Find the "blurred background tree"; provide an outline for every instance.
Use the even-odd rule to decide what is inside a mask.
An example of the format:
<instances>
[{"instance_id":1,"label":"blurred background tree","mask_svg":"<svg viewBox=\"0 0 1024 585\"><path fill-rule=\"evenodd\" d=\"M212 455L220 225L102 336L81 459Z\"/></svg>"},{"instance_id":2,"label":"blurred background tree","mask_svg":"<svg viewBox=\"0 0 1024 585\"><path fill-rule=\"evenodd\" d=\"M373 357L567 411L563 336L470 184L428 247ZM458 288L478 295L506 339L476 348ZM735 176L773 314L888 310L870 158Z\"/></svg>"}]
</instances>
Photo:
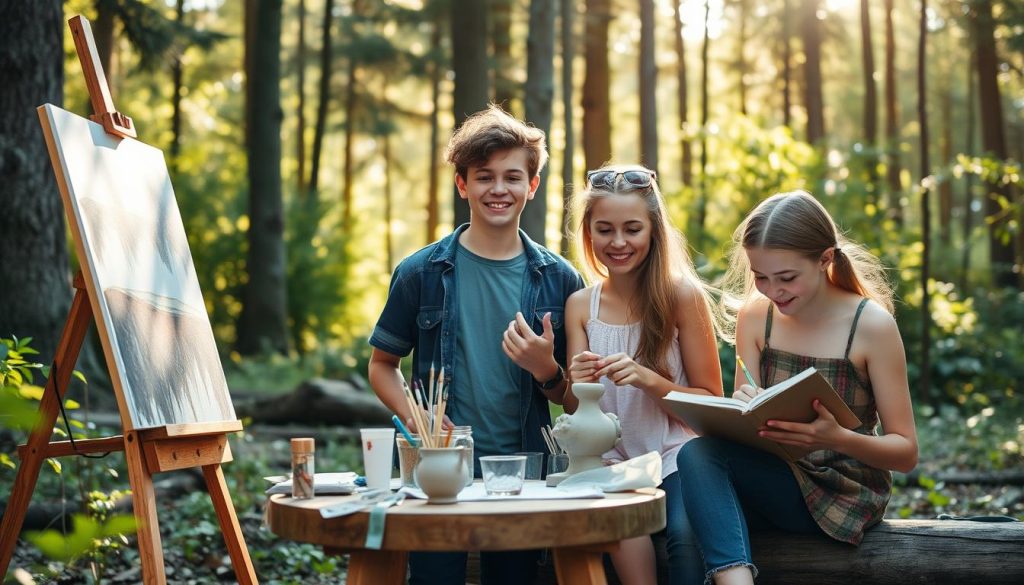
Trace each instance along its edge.
<instances>
[{"instance_id":1,"label":"blurred background tree","mask_svg":"<svg viewBox=\"0 0 1024 585\"><path fill-rule=\"evenodd\" d=\"M779 190L806 188L822 200L852 237L868 244L892 267L916 400L924 404L984 405L1018 400L1014 382L1024 373L1024 344L1017 337L1024 244L1020 166L1024 135L1024 8L1006 0L944 0L927 4L861 0L382 0L67 0L63 12L92 18L118 108L133 117L144 140L165 150L209 311L229 372L272 352L309 373L343 376L362 371L366 339L386 295L390 273L401 258L468 219L440 153L448 135L467 116L493 101L547 131L552 161L522 223L530 236L572 256L566 209L586 170L608 161L642 161L657 169L667 199L707 278L717 278L734 225L759 200ZM47 361L71 296L67 281L75 264L32 108L46 100L87 114L87 94L58 2L30 3L38 18L7 8L2 121L3 213L0 334L31 336Z\"/></svg>"}]
</instances>

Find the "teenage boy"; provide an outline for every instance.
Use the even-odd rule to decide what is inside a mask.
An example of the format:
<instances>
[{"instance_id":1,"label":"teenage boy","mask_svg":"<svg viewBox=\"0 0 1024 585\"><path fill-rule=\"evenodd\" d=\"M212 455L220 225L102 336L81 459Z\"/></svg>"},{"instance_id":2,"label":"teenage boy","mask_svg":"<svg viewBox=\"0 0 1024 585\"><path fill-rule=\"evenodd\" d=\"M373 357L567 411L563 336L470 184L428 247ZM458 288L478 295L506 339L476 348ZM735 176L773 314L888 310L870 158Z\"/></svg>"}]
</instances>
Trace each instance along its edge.
<instances>
[{"instance_id":1,"label":"teenage boy","mask_svg":"<svg viewBox=\"0 0 1024 585\"><path fill-rule=\"evenodd\" d=\"M566 299L583 285L582 279L566 260L535 243L518 227L524 206L534 197L547 156L544 133L493 106L468 118L451 138L444 156L454 167L457 190L470 206L470 222L401 261L393 274L386 304L371 336L370 384L380 399L406 422L412 420L404 395L400 359L412 352L412 377L427 384L431 367L439 374L442 367L450 396L445 424L472 425L476 456L546 450L540 427L550 423L548 400L560 404L567 386L564 375L565 345L563 313ZM484 585L529 583L534 579L539 551L481 553L481 577ZM465 584L465 553L411 553L409 584Z\"/></svg>"}]
</instances>

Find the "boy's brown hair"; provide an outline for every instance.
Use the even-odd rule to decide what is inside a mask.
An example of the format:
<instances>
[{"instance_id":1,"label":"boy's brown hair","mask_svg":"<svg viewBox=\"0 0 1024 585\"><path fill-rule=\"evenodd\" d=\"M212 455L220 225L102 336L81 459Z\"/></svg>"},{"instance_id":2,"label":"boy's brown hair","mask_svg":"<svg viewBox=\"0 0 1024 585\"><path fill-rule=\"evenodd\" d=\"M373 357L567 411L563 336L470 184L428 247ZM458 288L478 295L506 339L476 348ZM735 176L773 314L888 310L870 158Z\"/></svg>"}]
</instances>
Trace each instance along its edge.
<instances>
[{"instance_id":1,"label":"boy's brown hair","mask_svg":"<svg viewBox=\"0 0 1024 585\"><path fill-rule=\"evenodd\" d=\"M480 166L486 163L495 152L518 148L523 148L527 151L528 170L530 178L537 176L546 163L548 156L544 132L513 117L494 104L489 104L487 108L468 117L452 136L445 150L444 156L446 161L454 166L457 174L466 180L469 166Z\"/></svg>"}]
</instances>

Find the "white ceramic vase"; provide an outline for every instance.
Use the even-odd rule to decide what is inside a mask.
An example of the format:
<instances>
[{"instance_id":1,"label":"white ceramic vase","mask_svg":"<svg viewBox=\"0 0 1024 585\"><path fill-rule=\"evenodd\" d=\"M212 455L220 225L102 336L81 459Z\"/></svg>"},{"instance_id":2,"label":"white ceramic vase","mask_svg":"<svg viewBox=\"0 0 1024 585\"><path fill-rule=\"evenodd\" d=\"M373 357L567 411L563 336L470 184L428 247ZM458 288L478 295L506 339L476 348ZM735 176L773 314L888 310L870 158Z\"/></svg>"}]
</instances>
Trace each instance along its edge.
<instances>
[{"instance_id":1,"label":"white ceramic vase","mask_svg":"<svg viewBox=\"0 0 1024 585\"><path fill-rule=\"evenodd\" d=\"M601 383L574 383L570 389L580 402L574 414L563 414L558 417L552 431L559 444L565 449L569 456L569 466L566 472L548 475L547 485L552 486L556 485L566 478L577 473L603 466L601 456L616 445L621 434L618 418L613 414L601 411L598 402L606 389Z\"/></svg>"},{"instance_id":2,"label":"white ceramic vase","mask_svg":"<svg viewBox=\"0 0 1024 585\"><path fill-rule=\"evenodd\" d=\"M427 496L429 504L447 504L456 503L458 495L466 485L464 467L468 452L464 447L444 448L428 448L420 447L419 452L419 460L415 467L414 476L416 483Z\"/></svg>"}]
</instances>

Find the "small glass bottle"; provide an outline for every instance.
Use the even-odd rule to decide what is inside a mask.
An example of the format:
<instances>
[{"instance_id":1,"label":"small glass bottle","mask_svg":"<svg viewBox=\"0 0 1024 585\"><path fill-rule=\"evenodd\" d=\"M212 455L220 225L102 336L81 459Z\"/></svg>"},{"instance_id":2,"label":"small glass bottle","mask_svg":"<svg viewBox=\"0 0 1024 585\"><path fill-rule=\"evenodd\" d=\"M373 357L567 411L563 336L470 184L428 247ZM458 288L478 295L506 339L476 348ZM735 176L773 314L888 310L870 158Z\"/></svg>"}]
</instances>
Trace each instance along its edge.
<instances>
[{"instance_id":1,"label":"small glass bottle","mask_svg":"<svg viewBox=\"0 0 1024 585\"><path fill-rule=\"evenodd\" d=\"M314 462L314 438L293 438L291 441L292 497L298 499L308 499L314 497L314 477L315 473Z\"/></svg>"},{"instance_id":2,"label":"small glass bottle","mask_svg":"<svg viewBox=\"0 0 1024 585\"><path fill-rule=\"evenodd\" d=\"M474 478L474 440L472 436L472 427L468 425L464 426L455 426L452 432L451 442L450 447L463 447L468 451L465 468L466 478L465 486L472 485Z\"/></svg>"}]
</instances>

